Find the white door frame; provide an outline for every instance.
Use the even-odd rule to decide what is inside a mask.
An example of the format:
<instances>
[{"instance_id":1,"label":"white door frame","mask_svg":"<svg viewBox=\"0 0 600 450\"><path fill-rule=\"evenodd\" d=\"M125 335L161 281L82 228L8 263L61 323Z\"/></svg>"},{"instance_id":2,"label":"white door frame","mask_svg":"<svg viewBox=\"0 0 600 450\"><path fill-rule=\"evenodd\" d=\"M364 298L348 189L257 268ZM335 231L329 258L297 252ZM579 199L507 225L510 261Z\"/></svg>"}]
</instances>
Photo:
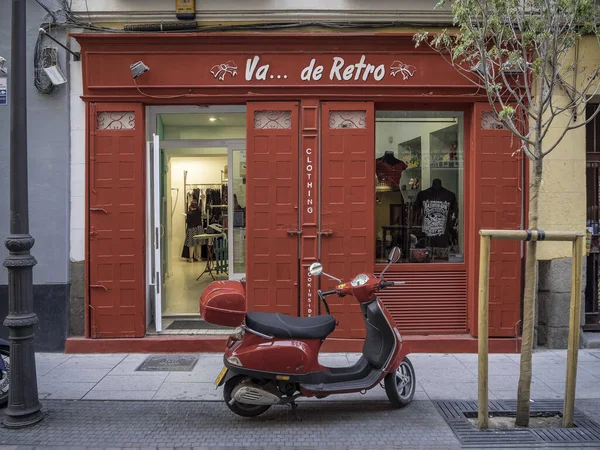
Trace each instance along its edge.
<instances>
[{"instance_id":1,"label":"white door frame","mask_svg":"<svg viewBox=\"0 0 600 450\"><path fill-rule=\"evenodd\" d=\"M154 317L156 332L162 331L162 301L163 281L161 250L161 212L160 171L160 156L161 150L159 136L155 134L152 141L147 141L146 147L147 151L146 158L147 174L146 209L147 237L146 241L147 285L147 321L149 323L152 298L154 299Z\"/></svg>"},{"instance_id":2,"label":"white door frame","mask_svg":"<svg viewBox=\"0 0 600 450\"><path fill-rule=\"evenodd\" d=\"M245 149L247 139L219 139L215 140L205 139L170 140L160 140L157 134L157 116L161 114L177 113L182 114L195 114L246 113L246 105L183 106L147 106L146 113L147 157L147 193L150 189L150 178L154 176L154 188L155 196L154 203L146 208L147 214L154 214L160 223L154 225L158 226L159 239L162 225L160 221L160 204L162 195L160 191L160 151L169 149L204 148L227 148L228 162L232 156L232 150ZM149 224L147 230L146 249L147 279L147 306L150 306L152 292L156 293L156 282L160 280L161 285L164 276L162 272L160 250L160 242L157 251L151 233ZM155 323L157 332L162 331L162 284L158 292L158 301L155 295ZM149 160L151 143L157 151L153 152L155 168L154 174L149 173L151 165ZM233 268L232 263L233 248L229 253L230 274ZM228 241L232 242L233 227L228 228ZM158 271L152 271L154 257L157 261ZM231 186L228 182L228 197L232 196ZM148 311L147 320L148 324L151 319ZM230 216L231 222L234 217ZM147 216L147 220L152 219Z\"/></svg>"},{"instance_id":3,"label":"white door frame","mask_svg":"<svg viewBox=\"0 0 600 450\"><path fill-rule=\"evenodd\" d=\"M233 163L233 151L246 151L246 139L242 140L233 140L229 141L228 148L228 214L228 264L229 280L240 280L245 277L245 274L235 274L234 271L233 248L234 211L233 196L233 174L235 169Z\"/></svg>"}]
</instances>

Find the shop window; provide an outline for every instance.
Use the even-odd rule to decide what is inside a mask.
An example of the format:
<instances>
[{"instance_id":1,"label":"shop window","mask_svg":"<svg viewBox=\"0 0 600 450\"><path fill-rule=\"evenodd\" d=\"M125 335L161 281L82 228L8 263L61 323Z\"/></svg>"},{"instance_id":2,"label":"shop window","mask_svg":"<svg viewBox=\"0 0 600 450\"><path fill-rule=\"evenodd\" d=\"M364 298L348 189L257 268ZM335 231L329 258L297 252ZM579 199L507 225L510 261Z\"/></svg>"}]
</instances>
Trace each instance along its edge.
<instances>
[{"instance_id":1,"label":"shop window","mask_svg":"<svg viewBox=\"0 0 600 450\"><path fill-rule=\"evenodd\" d=\"M131 130L135 129L135 115L133 111L102 111L97 113L97 130L101 131L120 130Z\"/></svg>"},{"instance_id":2,"label":"shop window","mask_svg":"<svg viewBox=\"0 0 600 450\"><path fill-rule=\"evenodd\" d=\"M464 233L464 181L463 116L461 112L424 112L376 111L376 247L376 262L384 262L392 246L400 246L402 253L401 263L463 263Z\"/></svg>"},{"instance_id":3,"label":"shop window","mask_svg":"<svg viewBox=\"0 0 600 450\"><path fill-rule=\"evenodd\" d=\"M254 112L254 129L291 129L292 119L291 111L287 110L259 110Z\"/></svg>"},{"instance_id":4,"label":"shop window","mask_svg":"<svg viewBox=\"0 0 600 450\"><path fill-rule=\"evenodd\" d=\"M349 128L362 129L366 128L366 111L362 110L350 110L346 111L329 111L329 129L347 129Z\"/></svg>"}]
</instances>

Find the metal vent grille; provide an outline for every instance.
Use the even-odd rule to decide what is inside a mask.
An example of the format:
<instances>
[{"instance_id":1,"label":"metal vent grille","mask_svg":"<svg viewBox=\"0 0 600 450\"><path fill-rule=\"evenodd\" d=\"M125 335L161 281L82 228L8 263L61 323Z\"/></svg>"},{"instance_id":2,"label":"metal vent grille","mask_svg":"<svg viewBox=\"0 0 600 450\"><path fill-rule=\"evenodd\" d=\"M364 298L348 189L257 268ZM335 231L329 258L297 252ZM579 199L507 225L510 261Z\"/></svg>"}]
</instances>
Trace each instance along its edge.
<instances>
[{"instance_id":1,"label":"metal vent grille","mask_svg":"<svg viewBox=\"0 0 600 450\"><path fill-rule=\"evenodd\" d=\"M435 272L423 271L421 272L387 272L384 277L389 281L403 281L407 283L403 286L387 289L379 294L386 307L392 315L401 333L412 334L434 333L439 334L461 334L467 332L467 276L466 271L453 271Z\"/></svg>"}]
</instances>

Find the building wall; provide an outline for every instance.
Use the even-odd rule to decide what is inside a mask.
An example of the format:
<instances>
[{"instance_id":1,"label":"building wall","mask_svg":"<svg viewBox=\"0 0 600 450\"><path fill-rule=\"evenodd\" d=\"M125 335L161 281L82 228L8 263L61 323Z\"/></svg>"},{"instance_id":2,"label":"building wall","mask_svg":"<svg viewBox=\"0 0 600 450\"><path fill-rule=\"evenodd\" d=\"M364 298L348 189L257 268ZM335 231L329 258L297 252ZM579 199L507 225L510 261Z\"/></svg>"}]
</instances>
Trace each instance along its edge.
<instances>
[{"instance_id":1,"label":"building wall","mask_svg":"<svg viewBox=\"0 0 600 450\"><path fill-rule=\"evenodd\" d=\"M433 10L437 0L418 2L401 2L385 0L367 4L356 0L335 0L324 3L317 0L299 2L290 0L275 3L264 0L250 2L235 0L221 4L204 0L196 0L197 21L205 24L222 20L226 23L264 21L326 21L330 20L383 21L396 21L404 23L407 27L391 29L381 29L377 31L413 31L438 23L449 23L448 11ZM544 174L540 196L540 229L584 231L586 216L585 163L585 127L570 132L558 147L544 161ZM72 153L71 176L72 200L71 227L72 244L71 249L72 273L80 273L83 281L84 237L84 193L85 116L79 96L81 92L81 69L79 63L72 65L71 78L71 123ZM544 243L539 246L541 305L541 325L556 328L556 335L548 337L549 329L544 329L543 342L556 347L563 346L564 325L555 319L568 317L563 310L569 293L549 282L565 270L565 260L571 257L571 245L567 243ZM175 20L174 3L152 0L144 2L124 2L117 0L73 0L73 12L81 18L117 28L129 23ZM589 67L600 63L600 50L594 38L584 38L579 54ZM546 140L547 145L554 141L569 117L562 117L556 120ZM169 139L184 138L190 139L202 137L173 131L165 131ZM79 303L83 314L83 284ZM562 93L557 91L557 101ZM562 303L559 309L557 297Z\"/></svg>"},{"instance_id":2,"label":"building wall","mask_svg":"<svg viewBox=\"0 0 600 450\"><path fill-rule=\"evenodd\" d=\"M548 230L585 231L586 217L586 130L584 126L568 132L556 149L551 152L544 160L544 173L540 198L540 228ZM600 50L596 38L586 36L580 44L580 69L583 73L578 74L578 83L580 87L585 83L592 68L600 65ZM571 257L572 247L570 243L545 243L540 246L538 260L546 260ZM570 112L565 112L555 119L544 143L546 149L554 144L570 120ZM563 106L569 99L562 89L557 87L555 93L555 104ZM581 113L577 123L582 123L585 118L585 112Z\"/></svg>"},{"instance_id":3,"label":"building wall","mask_svg":"<svg viewBox=\"0 0 600 450\"><path fill-rule=\"evenodd\" d=\"M557 147L544 159L543 178L540 196L540 228L547 230L576 231L584 232L586 224L586 127L570 130ZM570 283L572 247L572 243L555 243L543 242L539 247L538 336L538 343L552 348L566 348L568 336L571 281ZM586 36L579 45L580 60L579 64L578 83L580 88L587 82L590 71L600 63L600 49L595 38ZM551 148L567 126L571 117L571 112L567 111L555 119L543 145L546 150ZM564 106L569 100L564 91L557 85L555 92L555 105ZM582 124L585 119L585 110L581 109L577 123ZM582 306L582 324L586 307ZM583 271L584 277L583 290L585 290L585 267Z\"/></svg>"},{"instance_id":4,"label":"building wall","mask_svg":"<svg viewBox=\"0 0 600 450\"><path fill-rule=\"evenodd\" d=\"M47 13L34 1L30 0L27 4L27 81L29 188L30 233L36 239L32 252L38 263L33 269L34 293L34 306L40 320L36 333L36 345L39 350L63 350L67 331L69 284L68 255L69 247L68 221L69 209L69 127L68 104L69 84L61 86L51 95L41 95L33 84L33 67L34 49L39 27ZM10 220L9 189L10 106L0 106L0 239L4 239L9 233ZM0 55L5 58L10 81L11 59L10 49L11 35L11 2L3 2L0 6ZM0 272L0 321L4 320L8 310L8 271L3 268ZM68 73L65 52L59 49L59 62L64 73ZM9 252L1 244L0 249L0 259L4 260ZM65 34L56 29L52 34L64 42ZM7 329L0 326L0 336L7 336ZM8 102L13 101L9 87Z\"/></svg>"}]
</instances>

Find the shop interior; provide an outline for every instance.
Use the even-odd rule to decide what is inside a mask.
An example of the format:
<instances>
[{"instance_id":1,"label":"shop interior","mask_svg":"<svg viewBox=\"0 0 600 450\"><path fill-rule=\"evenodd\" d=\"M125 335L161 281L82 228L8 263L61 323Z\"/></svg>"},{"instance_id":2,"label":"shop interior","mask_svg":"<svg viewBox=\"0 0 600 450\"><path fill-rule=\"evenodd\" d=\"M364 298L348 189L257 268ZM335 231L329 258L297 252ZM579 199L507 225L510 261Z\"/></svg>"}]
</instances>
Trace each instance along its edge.
<instances>
[{"instance_id":1,"label":"shop interior","mask_svg":"<svg viewBox=\"0 0 600 450\"><path fill-rule=\"evenodd\" d=\"M244 112L236 113L171 113L157 114L157 133L160 137L161 155L160 181L161 187L161 261L163 277L161 302L162 318L162 333L191 334L216 333L220 330L209 330L211 325L199 320L199 299L205 288L213 281L234 278L241 279L245 274L245 207L246 203L245 158L246 117Z\"/></svg>"},{"instance_id":2,"label":"shop interior","mask_svg":"<svg viewBox=\"0 0 600 450\"><path fill-rule=\"evenodd\" d=\"M394 246L401 247L402 257L398 263L460 263L464 261L463 251L464 223L463 216L464 188L464 157L462 113L446 112L377 111L376 116L376 262L385 262L389 250Z\"/></svg>"}]
</instances>

